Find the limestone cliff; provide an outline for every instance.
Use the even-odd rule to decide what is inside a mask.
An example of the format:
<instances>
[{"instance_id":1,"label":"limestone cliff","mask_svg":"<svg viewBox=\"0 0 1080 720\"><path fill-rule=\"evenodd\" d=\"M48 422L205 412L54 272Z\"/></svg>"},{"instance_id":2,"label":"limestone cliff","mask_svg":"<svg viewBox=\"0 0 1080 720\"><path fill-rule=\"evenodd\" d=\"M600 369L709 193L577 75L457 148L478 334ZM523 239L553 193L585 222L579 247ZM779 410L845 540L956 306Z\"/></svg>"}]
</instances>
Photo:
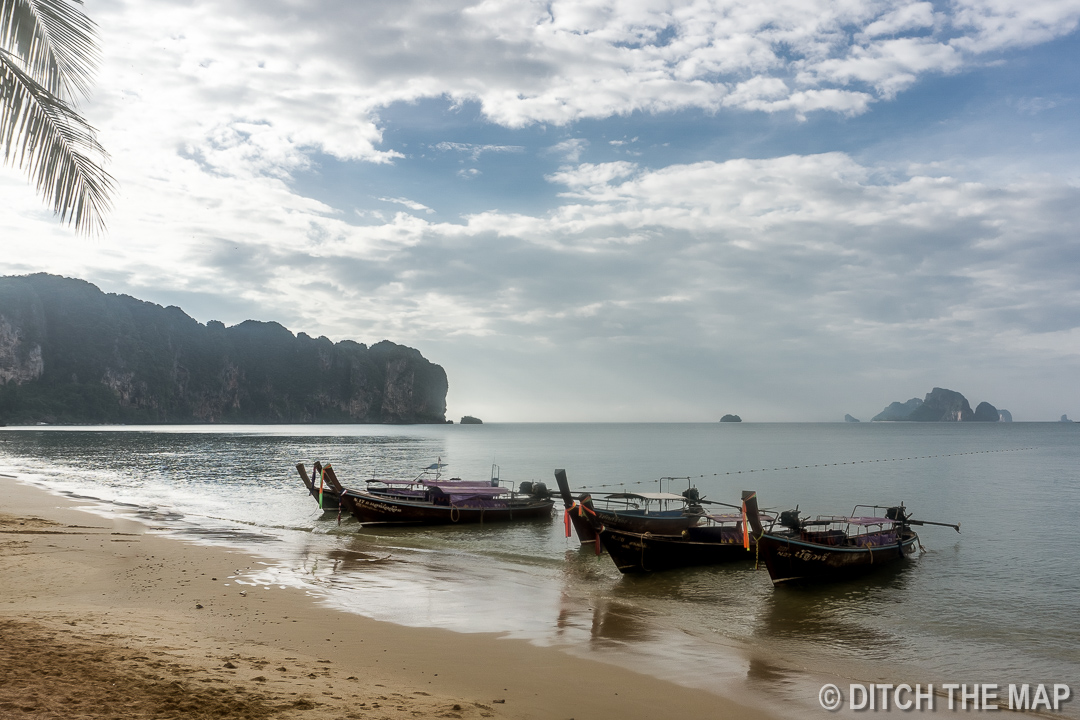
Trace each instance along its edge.
<instances>
[{"instance_id":1,"label":"limestone cliff","mask_svg":"<svg viewBox=\"0 0 1080 720\"><path fill-rule=\"evenodd\" d=\"M975 408L973 421L995 422L999 422L1003 416L998 409L991 404L983 401Z\"/></svg>"},{"instance_id":2,"label":"limestone cliff","mask_svg":"<svg viewBox=\"0 0 1080 720\"><path fill-rule=\"evenodd\" d=\"M976 411L972 410L968 401L961 393L941 388L934 388L923 399L913 398L904 403L894 402L871 420L876 421L958 422L975 421L997 422L1000 417L998 410L988 402L980 403Z\"/></svg>"},{"instance_id":3,"label":"limestone cliff","mask_svg":"<svg viewBox=\"0 0 1080 720\"><path fill-rule=\"evenodd\" d=\"M961 393L941 388L934 388L924 399L922 404L909 415L908 420L914 421L935 422L970 421L974 419L974 414L968 401Z\"/></svg>"},{"instance_id":4,"label":"limestone cliff","mask_svg":"<svg viewBox=\"0 0 1080 720\"><path fill-rule=\"evenodd\" d=\"M164 307L125 296L104 293L85 281L40 274L0 278L0 421L8 423L59 422L256 422L445 423L446 372L430 362L416 350L384 341L368 347L359 343L296 335L277 323L246 321L230 328L215 320L202 325L176 307Z\"/></svg>"}]
</instances>

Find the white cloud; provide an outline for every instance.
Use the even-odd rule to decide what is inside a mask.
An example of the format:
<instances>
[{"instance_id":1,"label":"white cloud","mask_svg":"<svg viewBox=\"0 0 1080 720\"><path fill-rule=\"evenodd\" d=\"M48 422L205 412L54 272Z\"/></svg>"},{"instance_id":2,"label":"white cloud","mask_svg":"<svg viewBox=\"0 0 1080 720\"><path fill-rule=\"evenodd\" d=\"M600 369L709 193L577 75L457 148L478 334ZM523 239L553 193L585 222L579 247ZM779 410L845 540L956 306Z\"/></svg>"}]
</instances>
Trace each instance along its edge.
<instances>
[{"instance_id":1,"label":"white cloud","mask_svg":"<svg viewBox=\"0 0 1080 720\"><path fill-rule=\"evenodd\" d=\"M580 161L581 157L590 144L588 140L583 138L571 138L556 144L548 149L549 153L560 155L569 163L576 163Z\"/></svg>"},{"instance_id":2,"label":"white cloud","mask_svg":"<svg viewBox=\"0 0 1080 720\"><path fill-rule=\"evenodd\" d=\"M405 198L399 198L379 197L379 201L403 205L412 210L419 211L423 211L427 213L434 213L434 210L416 201Z\"/></svg>"},{"instance_id":3,"label":"white cloud","mask_svg":"<svg viewBox=\"0 0 1080 720\"><path fill-rule=\"evenodd\" d=\"M444 141L432 146L436 149L445 152L459 152L468 156L470 160L475 161L484 153L520 153L524 151L524 147L520 146L485 144L481 144L450 142Z\"/></svg>"},{"instance_id":4,"label":"white cloud","mask_svg":"<svg viewBox=\"0 0 1080 720\"><path fill-rule=\"evenodd\" d=\"M895 35L907 31L932 28L935 24L934 9L932 3L926 2L917 2L912 4L901 5L892 10L879 15L877 19L867 25L861 34L860 39L876 38L887 35Z\"/></svg>"},{"instance_id":5,"label":"white cloud","mask_svg":"<svg viewBox=\"0 0 1080 720\"><path fill-rule=\"evenodd\" d=\"M118 0L90 9L102 28L105 59L96 104L90 110L120 164L126 151L141 155L148 146L166 152L179 148L222 174L281 174L305 167L311 151L380 163L394 162L400 153L383 145L379 111L396 103L436 98L479 102L487 119L510 127L681 109L862 113L875 101L890 98L927 74L957 71L996 51L1045 41L1075 30L1080 13L1078 0L1005 0L956 2L935 12L926 2L835 3L824 0L640 2L491 0L433 4L407 0L390 6L314 1L299 12L293 4L220 0L197 4L163 2L149 12L144 4ZM472 153L512 151L510 146L445 143L446 147Z\"/></svg>"}]
</instances>

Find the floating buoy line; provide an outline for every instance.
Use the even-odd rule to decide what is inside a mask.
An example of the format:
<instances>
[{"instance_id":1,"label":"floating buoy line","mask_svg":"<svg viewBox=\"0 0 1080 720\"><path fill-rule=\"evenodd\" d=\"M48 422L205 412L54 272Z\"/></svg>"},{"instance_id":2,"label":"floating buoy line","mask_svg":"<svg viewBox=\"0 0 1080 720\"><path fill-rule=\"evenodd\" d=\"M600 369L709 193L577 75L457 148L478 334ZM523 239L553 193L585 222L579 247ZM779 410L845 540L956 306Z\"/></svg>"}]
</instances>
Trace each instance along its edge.
<instances>
[{"instance_id":1,"label":"floating buoy line","mask_svg":"<svg viewBox=\"0 0 1080 720\"><path fill-rule=\"evenodd\" d=\"M661 482L668 480L691 480L708 477L728 476L742 474L748 474L757 472L786 471L801 469L832 467L837 466L893 462L965 456L969 455L1017 452L1037 449L1037 447L1024 447L999 450L978 451L900 458L888 458L827 463L810 464L780 467L718 472L710 474L683 476L667 476L660 478ZM630 482L603 484L592 486L596 489L622 487L633 485L651 484L657 480L643 480Z\"/></svg>"}]
</instances>

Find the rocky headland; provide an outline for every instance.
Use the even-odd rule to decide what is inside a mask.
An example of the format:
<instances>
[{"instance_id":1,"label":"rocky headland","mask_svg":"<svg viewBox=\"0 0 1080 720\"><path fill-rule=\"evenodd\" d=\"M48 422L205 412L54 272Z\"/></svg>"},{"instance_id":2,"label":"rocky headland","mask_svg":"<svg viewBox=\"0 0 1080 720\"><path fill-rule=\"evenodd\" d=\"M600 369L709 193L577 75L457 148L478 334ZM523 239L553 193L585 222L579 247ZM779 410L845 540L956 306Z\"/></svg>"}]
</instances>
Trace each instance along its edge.
<instances>
[{"instance_id":1,"label":"rocky headland","mask_svg":"<svg viewBox=\"0 0 1080 720\"><path fill-rule=\"evenodd\" d=\"M348 340L334 343L325 337L313 338L302 332L296 335L278 323L249 320L230 327L214 320L202 325L175 306L165 307L124 295L107 294L88 282L44 274L0 278L0 424L58 423L444 423L448 382L443 368L426 360L417 350L386 341L369 346Z\"/></svg>"}]
</instances>

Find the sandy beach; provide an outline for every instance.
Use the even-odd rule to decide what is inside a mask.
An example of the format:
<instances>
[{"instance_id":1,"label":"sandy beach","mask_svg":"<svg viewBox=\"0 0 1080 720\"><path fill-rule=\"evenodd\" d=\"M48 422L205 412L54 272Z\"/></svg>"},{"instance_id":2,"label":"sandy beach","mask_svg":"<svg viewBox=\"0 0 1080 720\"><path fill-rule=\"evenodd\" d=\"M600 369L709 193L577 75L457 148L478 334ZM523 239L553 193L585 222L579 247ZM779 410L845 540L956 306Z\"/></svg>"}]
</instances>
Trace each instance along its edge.
<instances>
[{"instance_id":1,"label":"sandy beach","mask_svg":"<svg viewBox=\"0 0 1080 720\"><path fill-rule=\"evenodd\" d=\"M32 718L412 718L416 717L625 719L688 716L766 718L766 713L709 692L690 689L611 665L570 656L559 650L490 635L398 626L320 607L316 598L302 590L239 586L227 579L255 562L253 556L155 535L140 524L79 511L75 502L0 476L0 638L5 651L0 657L0 715Z\"/></svg>"}]
</instances>

